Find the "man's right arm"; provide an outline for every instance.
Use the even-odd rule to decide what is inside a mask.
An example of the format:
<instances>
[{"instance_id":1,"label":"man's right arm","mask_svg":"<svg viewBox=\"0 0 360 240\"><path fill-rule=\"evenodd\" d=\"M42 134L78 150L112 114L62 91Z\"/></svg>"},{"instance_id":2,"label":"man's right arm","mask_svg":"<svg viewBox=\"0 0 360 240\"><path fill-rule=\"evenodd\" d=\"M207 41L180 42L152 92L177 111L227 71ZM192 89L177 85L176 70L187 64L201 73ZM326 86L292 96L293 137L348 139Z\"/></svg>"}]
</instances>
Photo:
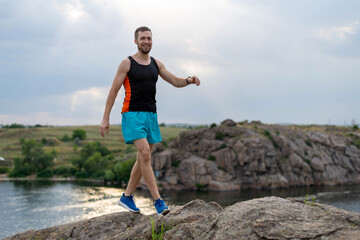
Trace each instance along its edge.
<instances>
[{"instance_id":1,"label":"man's right arm","mask_svg":"<svg viewBox=\"0 0 360 240\"><path fill-rule=\"evenodd\" d=\"M106 135L108 132L110 127L109 120L111 110L115 101L117 95L123 83L130 68L130 60L126 57L120 64L117 71L115 76L110 90L107 99L105 107L105 109L102 122L100 126L100 133L104 138L104 133L106 130Z\"/></svg>"}]
</instances>

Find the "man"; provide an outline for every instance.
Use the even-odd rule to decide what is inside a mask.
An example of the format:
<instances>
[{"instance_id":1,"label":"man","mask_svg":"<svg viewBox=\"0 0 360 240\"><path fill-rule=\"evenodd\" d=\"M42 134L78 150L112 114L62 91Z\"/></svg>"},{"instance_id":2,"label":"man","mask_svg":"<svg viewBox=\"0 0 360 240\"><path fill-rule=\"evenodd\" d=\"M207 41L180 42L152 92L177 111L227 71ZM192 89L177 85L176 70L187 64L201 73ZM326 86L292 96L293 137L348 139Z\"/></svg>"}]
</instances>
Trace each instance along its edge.
<instances>
[{"instance_id":1,"label":"man","mask_svg":"<svg viewBox=\"0 0 360 240\"><path fill-rule=\"evenodd\" d=\"M159 75L166 81L176 87L184 87L193 84L200 85L200 80L195 76L184 78L177 77L168 71L165 67L163 63L156 59L150 57L149 53L152 47L152 31L147 27L143 26L136 29L134 41L138 48L137 53L123 60L119 66L111 87L106 103L103 119L100 128L100 133L104 138L104 133L108 133L110 127L109 120L109 116L117 94L123 84L126 92L122 110L122 129L123 135L127 144L134 144L137 149L137 159L132 169L129 182L125 191L119 201L119 205L133 212L140 212L140 208L137 208L133 199L133 194L141 179L142 176L154 200L154 204L158 214L167 214L169 209L161 198L156 183L154 174L151 165L151 152L153 144L161 141L161 136L157 119L155 93L156 95L156 83Z\"/></svg>"}]
</instances>

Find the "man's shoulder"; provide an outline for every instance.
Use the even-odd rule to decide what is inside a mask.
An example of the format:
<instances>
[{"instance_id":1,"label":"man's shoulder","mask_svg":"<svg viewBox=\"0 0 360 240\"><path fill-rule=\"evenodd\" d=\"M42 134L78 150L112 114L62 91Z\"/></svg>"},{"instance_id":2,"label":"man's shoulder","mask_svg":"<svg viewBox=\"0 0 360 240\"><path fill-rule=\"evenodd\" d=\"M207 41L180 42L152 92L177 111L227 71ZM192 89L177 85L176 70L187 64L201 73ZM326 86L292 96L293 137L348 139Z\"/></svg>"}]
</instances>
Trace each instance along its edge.
<instances>
[{"instance_id":1,"label":"man's shoulder","mask_svg":"<svg viewBox=\"0 0 360 240\"><path fill-rule=\"evenodd\" d=\"M126 59L123 59L119 65L119 70L120 70L128 72L130 68L130 59L128 58L124 58Z\"/></svg>"},{"instance_id":2,"label":"man's shoulder","mask_svg":"<svg viewBox=\"0 0 360 240\"><path fill-rule=\"evenodd\" d=\"M129 66L130 66L131 62L128 56L127 58L125 58L121 61L120 65Z\"/></svg>"}]
</instances>

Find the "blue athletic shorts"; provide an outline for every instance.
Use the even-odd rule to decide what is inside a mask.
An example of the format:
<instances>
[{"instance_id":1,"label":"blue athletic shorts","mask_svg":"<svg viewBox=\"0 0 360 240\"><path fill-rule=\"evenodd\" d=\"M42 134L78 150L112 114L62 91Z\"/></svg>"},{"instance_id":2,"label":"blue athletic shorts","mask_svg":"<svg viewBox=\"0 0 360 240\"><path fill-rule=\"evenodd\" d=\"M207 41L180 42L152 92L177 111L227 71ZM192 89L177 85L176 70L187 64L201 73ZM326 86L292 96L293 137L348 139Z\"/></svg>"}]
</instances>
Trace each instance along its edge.
<instances>
[{"instance_id":1,"label":"blue athletic shorts","mask_svg":"<svg viewBox=\"0 0 360 240\"><path fill-rule=\"evenodd\" d=\"M162 141L159 127L157 119L157 113L149 112L138 111L136 112L126 112L122 114L122 131L126 144L132 144L135 140L143 138L147 139L149 144L153 144Z\"/></svg>"}]
</instances>

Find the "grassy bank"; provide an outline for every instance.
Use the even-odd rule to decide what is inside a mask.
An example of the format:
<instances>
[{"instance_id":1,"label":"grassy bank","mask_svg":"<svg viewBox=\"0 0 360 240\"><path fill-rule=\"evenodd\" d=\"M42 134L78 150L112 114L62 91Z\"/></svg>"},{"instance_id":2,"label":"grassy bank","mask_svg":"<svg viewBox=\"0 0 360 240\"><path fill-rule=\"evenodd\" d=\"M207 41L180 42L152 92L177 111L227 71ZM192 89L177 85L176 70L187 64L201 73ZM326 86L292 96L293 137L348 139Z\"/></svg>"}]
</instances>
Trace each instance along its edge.
<instances>
[{"instance_id":1,"label":"grassy bank","mask_svg":"<svg viewBox=\"0 0 360 240\"><path fill-rule=\"evenodd\" d=\"M98 141L110 150L114 157L120 157L127 153L135 151L134 146L125 144L121 131L121 126L111 126L109 133L104 139L99 133L99 126L70 126L68 127L49 127L29 128L7 129L0 129L0 156L6 159L6 161L0 161L0 164L10 166L13 164L13 159L17 157L21 157L21 144L20 139L33 139L39 142L46 142L43 144L44 150L49 152L55 150L57 153L55 163L55 165L64 165L71 164L70 159L78 155L83 145L89 142L94 142ZM65 134L71 137L74 129L82 129L86 131L86 140L80 141L80 146L74 148L74 141L64 142L60 140ZM160 127L163 139L170 139L178 135L181 131L188 130L184 128L168 127Z\"/></svg>"}]
</instances>

